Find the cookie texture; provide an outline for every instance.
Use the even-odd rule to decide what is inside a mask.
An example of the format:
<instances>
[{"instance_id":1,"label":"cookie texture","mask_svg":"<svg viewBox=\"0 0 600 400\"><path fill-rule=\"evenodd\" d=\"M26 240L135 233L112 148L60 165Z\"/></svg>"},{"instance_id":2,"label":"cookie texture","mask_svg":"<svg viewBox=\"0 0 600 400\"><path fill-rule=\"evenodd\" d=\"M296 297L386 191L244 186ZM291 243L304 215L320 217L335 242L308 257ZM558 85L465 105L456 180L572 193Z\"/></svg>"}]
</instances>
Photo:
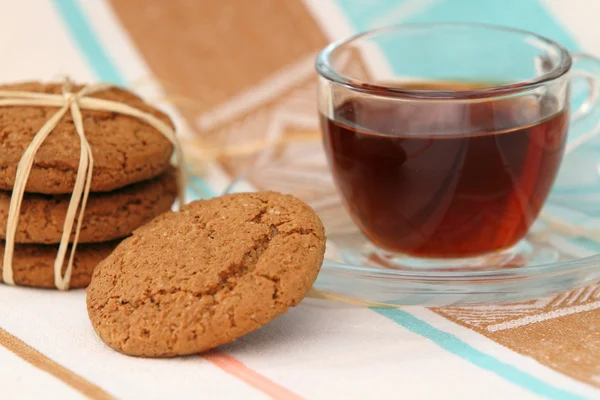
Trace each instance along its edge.
<instances>
[{"instance_id":1,"label":"cookie texture","mask_svg":"<svg viewBox=\"0 0 600 400\"><path fill-rule=\"evenodd\" d=\"M93 243L109 241L130 235L134 230L170 209L177 195L176 173L173 168L153 179L132 185L112 192L90 194L79 237L79 243ZM60 242L64 223L71 195L46 195L25 193L15 238L16 243L33 243L48 244ZM7 219L10 203L10 192L0 192L0 238L5 240Z\"/></svg>"},{"instance_id":2,"label":"cookie texture","mask_svg":"<svg viewBox=\"0 0 600 400\"><path fill-rule=\"evenodd\" d=\"M167 169L173 149L171 144L161 133L138 119L111 112L82 110L84 128L93 153L94 165L91 190L95 192L112 190L155 177ZM38 150L25 191L49 194L72 193L77 172L80 153L80 144L70 113L67 113ZM57 110L57 108L39 107L0 107L0 190L12 190L17 166L25 150L37 132ZM91 96L125 103L153 115L167 123L171 123L166 115L148 105L135 95L122 89L112 88ZM33 82L0 86L0 90L18 90L57 94L62 92L62 84L44 84ZM81 86L75 86L74 91L80 90Z\"/></svg>"},{"instance_id":3,"label":"cookie texture","mask_svg":"<svg viewBox=\"0 0 600 400\"><path fill-rule=\"evenodd\" d=\"M56 257L58 246L51 245L17 244L13 256L13 274L15 283L20 286L26 286L42 288L55 288L54 279L54 261ZM70 284L70 288L84 288L89 284L94 268L115 249L119 241L115 241L106 243L79 245L77 247ZM2 280L3 260L5 245L3 240L0 244L0 281Z\"/></svg>"},{"instance_id":4,"label":"cookie texture","mask_svg":"<svg viewBox=\"0 0 600 400\"><path fill-rule=\"evenodd\" d=\"M189 204L179 212L169 212L158 217L122 242L113 253L97 267L87 290L87 308L92 325L103 341L116 350L133 356L162 357L198 353L231 341L264 325L300 302L315 281L324 257L325 237L322 223L311 208L294 197L271 192L237 194Z\"/></svg>"}]
</instances>

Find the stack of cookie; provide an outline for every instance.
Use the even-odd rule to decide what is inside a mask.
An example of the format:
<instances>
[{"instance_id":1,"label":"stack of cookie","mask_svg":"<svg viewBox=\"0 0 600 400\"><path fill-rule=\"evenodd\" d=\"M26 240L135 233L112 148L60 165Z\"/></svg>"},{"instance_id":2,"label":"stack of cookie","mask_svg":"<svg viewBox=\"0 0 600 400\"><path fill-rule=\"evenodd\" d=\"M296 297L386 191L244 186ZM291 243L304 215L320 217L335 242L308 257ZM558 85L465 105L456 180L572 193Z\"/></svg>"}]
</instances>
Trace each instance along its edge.
<instances>
[{"instance_id":1,"label":"stack of cookie","mask_svg":"<svg viewBox=\"0 0 600 400\"><path fill-rule=\"evenodd\" d=\"M94 162L91 191L82 223L71 279L70 287L84 287L88 285L94 268L100 261L110 254L122 238L129 236L133 231L158 215L170 209L177 195L176 174L170 163L173 148L170 142L157 130L138 119L113 112L81 110L86 137L91 146ZM80 142L71 116L67 113L39 148L27 183L15 237L16 244L13 259L14 282L19 285L42 287L55 287L53 266L79 164ZM5 239L7 218L17 167L26 149L35 135L57 109L49 107L15 106L0 108L0 239ZM91 96L123 103L150 114L170 124L167 116L146 104L138 97L122 89L111 88ZM61 94L62 84L25 83L16 85L1 86L0 90L13 90ZM0 278L4 251L4 242L0 242Z\"/></svg>"}]
</instances>

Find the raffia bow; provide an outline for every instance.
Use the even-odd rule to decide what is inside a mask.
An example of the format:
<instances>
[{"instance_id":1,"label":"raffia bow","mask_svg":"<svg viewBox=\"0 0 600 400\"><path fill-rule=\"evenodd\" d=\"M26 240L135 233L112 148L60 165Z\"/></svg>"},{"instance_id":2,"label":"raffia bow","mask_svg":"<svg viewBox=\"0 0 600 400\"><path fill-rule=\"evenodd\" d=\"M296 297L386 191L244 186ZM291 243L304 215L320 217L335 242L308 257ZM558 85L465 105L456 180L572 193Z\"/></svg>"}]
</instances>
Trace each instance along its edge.
<instances>
[{"instance_id":1,"label":"raffia bow","mask_svg":"<svg viewBox=\"0 0 600 400\"><path fill-rule=\"evenodd\" d=\"M153 115L123 103L88 96L109 89L114 85L106 84L93 84L84 87L76 93L72 92L72 84L67 80L63 85L63 94L51 94L35 92L0 90L0 106L60 107L58 111L41 127L25 151L17 167L7 220L2 279L6 283L14 286L13 267L12 263L15 244L15 235L26 186L36 153L42 144L70 109L76 131L80 139L81 147L78 169L74 187L63 226L62 235L54 265L54 285L60 290L68 290L70 282L75 253L85 210L90 191L94 161L91 148L86 138L82 118L81 109L119 113L136 118L153 127L173 144L179 166L178 171L179 204L185 204L184 187L185 181L182 152L174 131L170 126ZM64 276L62 272L76 215L77 220L70 254Z\"/></svg>"}]
</instances>

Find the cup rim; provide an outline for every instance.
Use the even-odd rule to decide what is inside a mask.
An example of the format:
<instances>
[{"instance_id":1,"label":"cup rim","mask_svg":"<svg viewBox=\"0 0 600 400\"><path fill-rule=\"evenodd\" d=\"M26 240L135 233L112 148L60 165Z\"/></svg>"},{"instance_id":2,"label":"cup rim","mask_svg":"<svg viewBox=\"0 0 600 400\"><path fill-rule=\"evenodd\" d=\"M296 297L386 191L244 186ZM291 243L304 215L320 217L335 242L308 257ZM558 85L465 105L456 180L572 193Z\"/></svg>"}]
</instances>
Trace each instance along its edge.
<instances>
[{"instance_id":1,"label":"cup rim","mask_svg":"<svg viewBox=\"0 0 600 400\"><path fill-rule=\"evenodd\" d=\"M513 93L536 88L563 76L571 69L572 61L570 53L564 46L553 40L527 30L499 25L483 23L459 23L436 22L432 23L412 23L392 25L363 32L331 43L317 54L315 68L320 76L332 82L354 91L386 97L441 100L446 99L465 99L502 96ZM502 85L473 89L440 90L424 89L406 89L382 85L372 84L346 76L338 72L331 66L330 57L335 50L352 42L382 33L401 30L431 28L444 28L442 27L455 28L463 27L494 30L520 34L532 37L556 49L560 56L560 61L554 69L532 79Z\"/></svg>"}]
</instances>

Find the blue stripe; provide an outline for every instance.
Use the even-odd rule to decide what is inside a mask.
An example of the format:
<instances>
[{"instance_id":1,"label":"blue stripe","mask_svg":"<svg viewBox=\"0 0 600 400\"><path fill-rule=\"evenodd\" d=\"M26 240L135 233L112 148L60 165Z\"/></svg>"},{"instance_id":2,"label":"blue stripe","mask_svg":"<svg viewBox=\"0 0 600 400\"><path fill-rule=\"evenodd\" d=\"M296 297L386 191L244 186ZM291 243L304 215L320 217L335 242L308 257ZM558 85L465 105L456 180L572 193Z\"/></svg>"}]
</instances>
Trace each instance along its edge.
<instances>
[{"instance_id":1,"label":"blue stripe","mask_svg":"<svg viewBox=\"0 0 600 400\"><path fill-rule=\"evenodd\" d=\"M395 21L389 20L388 16L394 14L395 10L405 7L409 10L419 8L419 0L382 0L367 2L359 2L351 0L335 0L338 6L354 29L358 32L378 27L383 20L385 24L400 23L445 22L472 22L485 23L508 26L524 29L541 34L555 40L571 50L579 49L577 43L561 26L539 0L513 0L493 1L471 0L445 0L426 3L422 9L404 16L400 14Z\"/></svg>"},{"instance_id":2,"label":"blue stripe","mask_svg":"<svg viewBox=\"0 0 600 400\"><path fill-rule=\"evenodd\" d=\"M372 308L373 310L399 324L412 332L430 340L440 347L481 368L490 371L512 383L540 396L553 399L583 399L583 397L550 385L509 364L500 361L491 356L476 349L451 334L440 330L404 311L390 308Z\"/></svg>"},{"instance_id":3,"label":"blue stripe","mask_svg":"<svg viewBox=\"0 0 600 400\"><path fill-rule=\"evenodd\" d=\"M189 182L190 184L188 190L192 192L192 196L190 196L189 200L195 200L215 197L217 195L213 189L199 176L189 176Z\"/></svg>"},{"instance_id":4,"label":"blue stripe","mask_svg":"<svg viewBox=\"0 0 600 400\"><path fill-rule=\"evenodd\" d=\"M124 86L126 82L123 76L119 71L109 56L103 49L101 44L91 27L89 20L78 4L76 0L54 0L53 2L56 10L63 20L69 32L72 39L76 44L79 50L85 57L91 69L100 81L112 83L119 85Z\"/></svg>"},{"instance_id":5,"label":"blue stripe","mask_svg":"<svg viewBox=\"0 0 600 400\"><path fill-rule=\"evenodd\" d=\"M354 2L337 0L340 7L355 30L362 31L375 27L397 23L445 22L451 21L488 23L516 27L539 33L552 38L570 48L575 48L576 44L554 20L544 7L535 0L524 1L520 0L487 1L475 0L452 0L425 2L418 0L380 0L376 2ZM444 62L444 69L436 62L431 62L431 56L421 51L422 41L416 40L399 42L388 37L380 37L372 39L384 52L391 69L401 75L424 77L431 79L466 78L477 81L491 80L497 82L528 79L536 73L534 63L522 63L506 62L512 59L531 57L530 47L512 45L510 59L505 53L505 44L499 44L496 52L497 56L491 59L468 57L472 44L468 38L455 42L449 47L438 46L435 51ZM501 37L490 31L483 38L489 42L489 47L494 48L495 44ZM406 54L418 54L407 63ZM414 10L408 14L402 11L409 11Z\"/></svg>"}]
</instances>

